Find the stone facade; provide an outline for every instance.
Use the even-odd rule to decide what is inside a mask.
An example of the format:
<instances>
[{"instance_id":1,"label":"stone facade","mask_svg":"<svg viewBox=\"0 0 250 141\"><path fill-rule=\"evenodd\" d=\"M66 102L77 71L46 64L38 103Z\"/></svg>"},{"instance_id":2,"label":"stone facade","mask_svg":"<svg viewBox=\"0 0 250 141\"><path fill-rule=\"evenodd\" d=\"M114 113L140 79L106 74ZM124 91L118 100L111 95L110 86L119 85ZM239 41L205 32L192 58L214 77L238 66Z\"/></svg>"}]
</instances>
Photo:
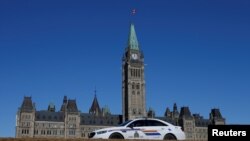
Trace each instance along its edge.
<instances>
[{"instance_id":1,"label":"stone facade","mask_svg":"<svg viewBox=\"0 0 250 141\"><path fill-rule=\"evenodd\" d=\"M81 113L78 109L76 100L68 99L65 95L60 110L56 112L56 106L50 103L47 110L36 110L35 104L32 101L32 97L25 97L16 115L16 137L19 138L25 137L38 138L46 137L47 138L87 138L90 132L97 129L118 125L124 121L140 117L148 117L161 119L176 125L180 125L186 134L186 138L190 140L207 140L207 129L208 125L225 124L225 120L222 116L219 109L212 109L208 119L205 119L197 114L191 114L189 107L181 107L180 112L179 111L176 104L173 105L173 110L168 109L167 107L164 116L160 117L155 117L155 112L151 107L146 113L146 102L144 68L144 56L141 50L140 51L133 23L131 24L130 29L128 44L122 59L122 115L112 115L107 107L101 109L97 99L96 93L88 113Z\"/></svg>"},{"instance_id":2,"label":"stone facade","mask_svg":"<svg viewBox=\"0 0 250 141\"><path fill-rule=\"evenodd\" d=\"M208 138L208 129L208 125L212 125L225 124L225 120L222 116L219 109L213 109L211 110L209 119L205 119L201 116L198 114L191 114L189 107L181 107L180 114L178 111L177 106L178 105L174 104L172 113L169 108L166 108L165 116L163 117L156 117L152 116L155 118L158 118L166 121L171 123L175 125L181 126L184 131L186 135L186 139L189 140L207 140ZM151 108L151 111L149 110L151 113L155 113L154 112Z\"/></svg>"},{"instance_id":3,"label":"stone facade","mask_svg":"<svg viewBox=\"0 0 250 141\"><path fill-rule=\"evenodd\" d=\"M60 111L55 111L55 106L50 103L47 110L36 110L35 105L32 101L31 97L25 97L21 106L18 110L16 118L16 137L19 138L25 137L38 138L44 138L42 137L51 138L87 138L89 133L94 130L119 125L123 120L123 116L111 114L107 107L100 109L98 102L97 97L95 96L89 111L89 113L82 113L78 110L76 100L67 99L66 95L63 99L63 102ZM219 109L213 109L211 110L209 119L205 119L198 114L191 114L189 107L181 107L180 113L176 104L174 104L172 112L169 108L167 108L164 116L160 117L156 117L154 112L152 108L149 109L147 113L147 117L153 118L157 118L172 123L172 124L181 126L186 134L187 139L194 140L207 140L207 126L211 124L212 125L225 124L225 120L222 116Z\"/></svg>"},{"instance_id":4,"label":"stone facade","mask_svg":"<svg viewBox=\"0 0 250 141\"><path fill-rule=\"evenodd\" d=\"M29 104L33 102L32 101L31 97L24 97L23 102L17 113L16 124L16 138L28 137L32 137L39 138L43 137L50 138L87 138L89 133L94 130L112 126L116 126L122 122L122 115L112 115L108 111L106 107L101 110L96 107L92 107L98 105L99 105L96 96L94 99L91 108L98 110L100 112L94 112L91 110L87 113L81 113L77 107L76 100L71 100L64 97L62 105L60 111L50 110L52 109L37 111L34 104Z\"/></svg>"}]
</instances>

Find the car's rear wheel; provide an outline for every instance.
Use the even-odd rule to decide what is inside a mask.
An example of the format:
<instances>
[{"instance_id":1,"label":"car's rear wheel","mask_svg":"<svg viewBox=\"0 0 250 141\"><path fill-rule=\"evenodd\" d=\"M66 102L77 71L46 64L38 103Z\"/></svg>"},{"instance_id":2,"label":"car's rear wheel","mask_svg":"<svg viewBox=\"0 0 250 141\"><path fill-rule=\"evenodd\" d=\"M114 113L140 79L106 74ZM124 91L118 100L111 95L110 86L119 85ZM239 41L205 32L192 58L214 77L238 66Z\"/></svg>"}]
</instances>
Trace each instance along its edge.
<instances>
[{"instance_id":1,"label":"car's rear wheel","mask_svg":"<svg viewBox=\"0 0 250 141\"><path fill-rule=\"evenodd\" d=\"M164 136L164 140L177 140L175 136L172 134L167 134Z\"/></svg>"},{"instance_id":2,"label":"car's rear wheel","mask_svg":"<svg viewBox=\"0 0 250 141\"><path fill-rule=\"evenodd\" d=\"M109 138L110 139L124 139L124 137L119 133L114 133L110 135Z\"/></svg>"}]
</instances>

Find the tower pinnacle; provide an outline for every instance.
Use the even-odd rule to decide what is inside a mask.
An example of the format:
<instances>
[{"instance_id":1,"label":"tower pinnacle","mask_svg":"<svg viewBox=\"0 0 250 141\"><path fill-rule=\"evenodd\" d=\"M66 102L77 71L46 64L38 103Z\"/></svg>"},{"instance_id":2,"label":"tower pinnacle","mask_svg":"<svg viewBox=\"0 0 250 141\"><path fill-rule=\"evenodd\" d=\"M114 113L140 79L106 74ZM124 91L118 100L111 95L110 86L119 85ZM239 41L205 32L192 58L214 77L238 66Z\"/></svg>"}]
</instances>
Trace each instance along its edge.
<instances>
[{"instance_id":1,"label":"tower pinnacle","mask_svg":"<svg viewBox=\"0 0 250 141\"><path fill-rule=\"evenodd\" d=\"M131 49L135 50L139 50L139 46L136 34L134 26L133 22L132 24L131 22L129 35L128 44L128 48Z\"/></svg>"},{"instance_id":2,"label":"tower pinnacle","mask_svg":"<svg viewBox=\"0 0 250 141\"><path fill-rule=\"evenodd\" d=\"M97 116L101 114L101 110L98 102L96 94L96 89L95 91L95 95L93 100L92 105L89 110L89 113L92 114L97 115Z\"/></svg>"}]
</instances>

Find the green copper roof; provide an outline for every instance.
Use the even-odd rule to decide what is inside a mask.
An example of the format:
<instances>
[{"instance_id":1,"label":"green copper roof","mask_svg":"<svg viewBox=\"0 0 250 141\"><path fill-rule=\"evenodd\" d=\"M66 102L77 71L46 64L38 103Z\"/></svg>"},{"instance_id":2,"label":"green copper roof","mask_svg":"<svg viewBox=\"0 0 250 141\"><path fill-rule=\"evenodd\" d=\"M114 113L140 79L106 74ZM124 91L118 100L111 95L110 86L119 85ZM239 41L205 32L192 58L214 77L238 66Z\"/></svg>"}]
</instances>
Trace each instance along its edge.
<instances>
[{"instance_id":1,"label":"green copper roof","mask_svg":"<svg viewBox=\"0 0 250 141\"><path fill-rule=\"evenodd\" d=\"M136 34L135 29L133 24L130 25L130 30L128 42L128 46L130 49L139 50L139 46Z\"/></svg>"}]
</instances>

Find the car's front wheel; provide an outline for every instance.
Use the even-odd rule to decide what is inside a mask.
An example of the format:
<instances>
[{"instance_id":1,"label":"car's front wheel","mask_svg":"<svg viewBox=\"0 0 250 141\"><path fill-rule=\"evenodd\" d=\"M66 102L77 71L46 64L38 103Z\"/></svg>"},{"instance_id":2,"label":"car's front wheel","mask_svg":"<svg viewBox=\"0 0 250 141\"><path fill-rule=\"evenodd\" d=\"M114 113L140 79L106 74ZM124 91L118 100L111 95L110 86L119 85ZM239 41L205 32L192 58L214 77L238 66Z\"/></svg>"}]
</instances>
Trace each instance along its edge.
<instances>
[{"instance_id":1,"label":"car's front wheel","mask_svg":"<svg viewBox=\"0 0 250 141\"><path fill-rule=\"evenodd\" d=\"M124 137L119 133L112 133L109 137L109 139L124 139Z\"/></svg>"},{"instance_id":2,"label":"car's front wheel","mask_svg":"<svg viewBox=\"0 0 250 141\"><path fill-rule=\"evenodd\" d=\"M167 134L164 136L164 140L177 140L175 136L172 134Z\"/></svg>"}]
</instances>

